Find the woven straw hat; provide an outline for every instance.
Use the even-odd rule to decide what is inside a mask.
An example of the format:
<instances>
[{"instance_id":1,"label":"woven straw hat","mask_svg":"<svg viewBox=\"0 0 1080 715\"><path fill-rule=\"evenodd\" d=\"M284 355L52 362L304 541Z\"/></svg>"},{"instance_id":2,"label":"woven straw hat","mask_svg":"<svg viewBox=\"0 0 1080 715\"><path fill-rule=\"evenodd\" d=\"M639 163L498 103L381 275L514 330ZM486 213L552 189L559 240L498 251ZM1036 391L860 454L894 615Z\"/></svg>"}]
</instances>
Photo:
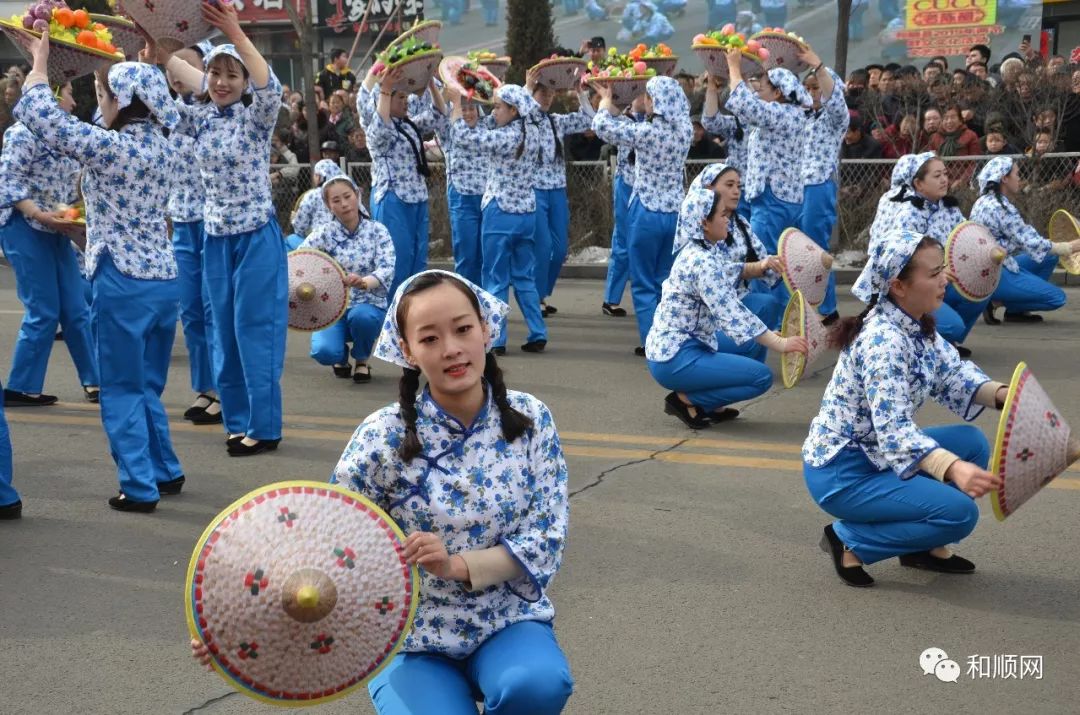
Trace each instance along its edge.
<instances>
[{"instance_id":1,"label":"woven straw hat","mask_svg":"<svg viewBox=\"0 0 1080 715\"><path fill-rule=\"evenodd\" d=\"M338 321L347 309L349 292L344 283L345 272L338 262L324 252L308 248L302 248L288 253L288 276L289 284L288 303L289 311L288 326L293 329L308 332L323 330Z\"/></svg>"},{"instance_id":2,"label":"woven straw hat","mask_svg":"<svg viewBox=\"0 0 1080 715\"><path fill-rule=\"evenodd\" d=\"M793 388L802 377L806 367L812 364L827 348L828 329L822 324L821 317L807 302L800 290L795 290L785 310L781 327L781 337L805 337L808 345L808 355L795 352L781 354L781 365L783 381L786 388Z\"/></svg>"},{"instance_id":3,"label":"woven straw hat","mask_svg":"<svg viewBox=\"0 0 1080 715\"><path fill-rule=\"evenodd\" d=\"M538 72L538 83L554 91L573 90L579 88L580 78L587 67L587 62L583 59L572 57L560 57L541 61L529 70Z\"/></svg>"},{"instance_id":4,"label":"woven straw hat","mask_svg":"<svg viewBox=\"0 0 1080 715\"><path fill-rule=\"evenodd\" d=\"M804 233L794 228L788 228L781 235L778 242L777 253L784 267L782 274L785 284L791 292L800 291L808 304L815 306L820 305L825 298L829 275L834 261L831 255L822 249Z\"/></svg>"},{"instance_id":5,"label":"woven straw hat","mask_svg":"<svg viewBox=\"0 0 1080 715\"><path fill-rule=\"evenodd\" d=\"M588 77L587 82L593 86L602 85L610 87L612 91L612 100L617 107L628 107L634 99L646 93L646 87L649 77L642 75L631 77Z\"/></svg>"},{"instance_id":6,"label":"woven straw hat","mask_svg":"<svg viewBox=\"0 0 1080 715\"><path fill-rule=\"evenodd\" d=\"M992 492L991 499L996 517L1000 520L1007 518L1070 465L1080 459L1080 437L1072 434L1069 426L1026 364L1022 362L1016 367L999 421L999 426L993 448L990 470L1002 479L1003 485L1000 490Z\"/></svg>"},{"instance_id":7,"label":"woven straw hat","mask_svg":"<svg viewBox=\"0 0 1080 715\"><path fill-rule=\"evenodd\" d=\"M1054 242L1069 242L1080 237L1080 224L1067 210L1059 209L1052 215L1049 225L1049 239ZM1059 258L1059 262L1066 271L1074 275L1080 275L1080 254L1073 254L1069 256Z\"/></svg>"},{"instance_id":8,"label":"woven straw hat","mask_svg":"<svg viewBox=\"0 0 1080 715\"><path fill-rule=\"evenodd\" d=\"M778 67L787 69L796 74L806 71L809 67L806 63L799 59L798 53L806 48L805 44L784 33L762 31L751 36L750 40L756 40L769 51L769 58L764 62L767 69Z\"/></svg>"},{"instance_id":9,"label":"woven straw hat","mask_svg":"<svg viewBox=\"0 0 1080 715\"><path fill-rule=\"evenodd\" d=\"M965 221L957 225L950 234L945 247L945 259L948 270L955 276L954 287L964 298L976 302L981 301L991 296L996 289L1000 280L1001 266L1007 255L990 232L982 225L969 221Z\"/></svg>"},{"instance_id":10,"label":"woven straw hat","mask_svg":"<svg viewBox=\"0 0 1080 715\"><path fill-rule=\"evenodd\" d=\"M215 517L197 542L189 564L185 586L185 608L190 634L208 647L214 668L239 692L261 701L282 705L311 705L337 698L365 685L394 655L411 629L418 593L417 572L403 558L405 536L388 515L364 497L339 486L309 480L270 484L246 494Z\"/></svg>"}]
</instances>

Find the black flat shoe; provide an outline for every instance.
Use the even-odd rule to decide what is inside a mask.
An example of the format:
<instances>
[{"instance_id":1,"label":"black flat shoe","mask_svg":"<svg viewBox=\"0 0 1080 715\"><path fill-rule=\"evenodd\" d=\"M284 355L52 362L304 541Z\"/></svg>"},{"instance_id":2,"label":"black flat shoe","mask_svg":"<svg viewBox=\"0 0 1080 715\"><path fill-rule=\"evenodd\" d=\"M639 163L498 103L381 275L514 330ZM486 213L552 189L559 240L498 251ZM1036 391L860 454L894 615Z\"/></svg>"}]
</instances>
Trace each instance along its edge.
<instances>
[{"instance_id":1,"label":"black flat shoe","mask_svg":"<svg viewBox=\"0 0 1080 715\"><path fill-rule=\"evenodd\" d=\"M45 406L55 404L58 400L57 396L42 394L35 397L25 393L4 389L4 407L34 406Z\"/></svg>"},{"instance_id":2,"label":"black flat shoe","mask_svg":"<svg viewBox=\"0 0 1080 715\"><path fill-rule=\"evenodd\" d=\"M241 442L245 437L247 435L239 435L237 436L230 436L226 438L226 446L231 448L234 445Z\"/></svg>"},{"instance_id":3,"label":"black flat shoe","mask_svg":"<svg viewBox=\"0 0 1080 715\"><path fill-rule=\"evenodd\" d=\"M558 309L556 307L543 303L541 304L542 310L542 317L548 317L554 315L558 313Z\"/></svg>"},{"instance_id":4,"label":"black flat shoe","mask_svg":"<svg viewBox=\"0 0 1080 715\"><path fill-rule=\"evenodd\" d=\"M119 496L111 497L108 501L109 506L115 510L124 512L147 513L153 512L156 508L158 501L148 502L139 502L128 499L122 492Z\"/></svg>"},{"instance_id":5,"label":"black flat shoe","mask_svg":"<svg viewBox=\"0 0 1080 715\"><path fill-rule=\"evenodd\" d=\"M639 357L645 357L646 354L644 346L639 346L634 349L634 354Z\"/></svg>"},{"instance_id":6,"label":"black flat shoe","mask_svg":"<svg viewBox=\"0 0 1080 715\"><path fill-rule=\"evenodd\" d=\"M254 445L246 445L242 441L238 441L228 446L227 450L230 457L238 457L253 456L268 451L275 451L280 443L280 439L274 440L258 440Z\"/></svg>"},{"instance_id":7,"label":"black flat shoe","mask_svg":"<svg viewBox=\"0 0 1080 715\"><path fill-rule=\"evenodd\" d=\"M615 304L602 303L602 313L610 317L627 317L627 311Z\"/></svg>"},{"instance_id":8,"label":"black flat shoe","mask_svg":"<svg viewBox=\"0 0 1080 715\"><path fill-rule=\"evenodd\" d=\"M183 415L183 418L187 420L191 420L198 415L202 414L210 404L216 401L216 399L201 392L196 399L196 404L200 401L206 401L207 403L204 407L197 404L193 405L186 410Z\"/></svg>"},{"instance_id":9,"label":"black flat shoe","mask_svg":"<svg viewBox=\"0 0 1080 715\"><path fill-rule=\"evenodd\" d=\"M838 311L834 311L828 315L823 317L821 322L824 327L829 327L838 322L840 318Z\"/></svg>"},{"instance_id":10,"label":"black flat shoe","mask_svg":"<svg viewBox=\"0 0 1080 715\"><path fill-rule=\"evenodd\" d=\"M338 378L347 379L351 377L352 373L351 366L347 363L345 364L335 364L332 368L334 376Z\"/></svg>"},{"instance_id":11,"label":"black flat shoe","mask_svg":"<svg viewBox=\"0 0 1080 715\"><path fill-rule=\"evenodd\" d=\"M1011 313L1006 310L1004 317L1004 322L1023 323L1039 323L1044 321L1043 317L1041 315L1024 312Z\"/></svg>"},{"instance_id":12,"label":"black flat shoe","mask_svg":"<svg viewBox=\"0 0 1080 715\"><path fill-rule=\"evenodd\" d=\"M353 371L352 376L353 382L359 384L372 382L371 368L366 364L362 363L358 363Z\"/></svg>"},{"instance_id":13,"label":"black flat shoe","mask_svg":"<svg viewBox=\"0 0 1080 715\"><path fill-rule=\"evenodd\" d=\"M953 346L956 350L959 356L966 359L972 355L972 351L968 348L963 346L964 345L954 343Z\"/></svg>"},{"instance_id":14,"label":"black flat shoe","mask_svg":"<svg viewBox=\"0 0 1080 715\"><path fill-rule=\"evenodd\" d=\"M546 340L538 340L536 341L530 341L520 347L522 351L530 353L540 353L544 352L547 342Z\"/></svg>"},{"instance_id":15,"label":"black flat shoe","mask_svg":"<svg viewBox=\"0 0 1080 715\"><path fill-rule=\"evenodd\" d=\"M968 560L954 554L948 558L943 558L932 555L928 550L899 556L899 560L902 566L942 573L959 574L969 574L975 572L975 564Z\"/></svg>"},{"instance_id":16,"label":"black flat shoe","mask_svg":"<svg viewBox=\"0 0 1080 715\"><path fill-rule=\"evenodd\" d=\"M180 494L185 481L185 476L181 475L181 476L169 481L163 482L159 482L157 485L160 495L164 496Z\"/></svg>"},{"instance_id":17,"label":"black flat shoe","mask_svg":"<svg viewBox=\"0 0 1080 715\"><path fill-rule=\"evenodd\" d=\"M505 356L507 353L505 346L499 346L498 347L494 347L491 351L494 356L500 357Z\"/></svg>"},{"instance_id":18,"label":"black flat shoe","mask_svg":"<svg viewBox=\"0 0 1080 715\"><path fill-rule=\"evenodd\" d=\"M675 392L671 392L665 397L664 404L664 413L678 417L688 428L699 430L708 428L712 422L704 418L699 409L698 414L694 415L690 413L691 406L684 403Z\"/></svg>"},{"instance_id":19,"label":"black flat shoe","mask_svg":"<svg viewBox=\"0 0 1080 715\"><path fill-rule=\"evenodd\" d=\"M22 504L21 500L14 503L0 507L0 520L13 520L20 519L22 514Z\"/></svg>"},{"instance_id":20,"label":"black flat shoe","mask_svg":"<svg viewBox=\"0 0 1080 715\"><path fill-rule=\"evenodd\" d=\"M218 400L214 399L210 406L188 419L195 425L210 425L223 423L222 413L220 408L214 413L209 412L209 408L215 404L220 404Z\"/></svg>"},{"instance_id":21,"label":"black flat shoe","mask_svg":"<svg viewBox=\"0 0 1080 715\"><path fill-rule=\"evenodd\" d=\"M983 317L984 322L988 325L994 326L1001 325L1002 321L996 317L995 312L996 308L992 304L988 304L984 310Z\"/></svg>"},{"instance_id":22,"label":"black flat shoe","mask_svg":"<svg viewBox=\"0 0 1080 715\"><path fill-rule=\"evenodd\" d=\"M100 388L84 386L83 388L85 400L89 403L96 404L100 404Z\"/></svg>"},{"instance_id":23,"label":"black flat shoe","mask_svg":"<svg viewBox=\"0 0 1080 715\"><path fill-rule=\"evenodd\" d=\"M713 411L704 413L704 417L712 424L716 424L736 419L739 415L740 411L736 409L728 407L723 407Z\"/></svg>"},{"instance_id":24,"label":"black flat shoe","mask_svg":"<svg viewBox=\"0 0 1080 715\"><path fill-rule=\"evenodd\" d=\"M855 587L871 587L874 583L874 579L860 566L843 566L842 557L847 548L837 536L831 524L824 527L824 534L819 544L822 551L831 555L834 565L837 574L845 584Z\"/></svg>"}]
</instances>

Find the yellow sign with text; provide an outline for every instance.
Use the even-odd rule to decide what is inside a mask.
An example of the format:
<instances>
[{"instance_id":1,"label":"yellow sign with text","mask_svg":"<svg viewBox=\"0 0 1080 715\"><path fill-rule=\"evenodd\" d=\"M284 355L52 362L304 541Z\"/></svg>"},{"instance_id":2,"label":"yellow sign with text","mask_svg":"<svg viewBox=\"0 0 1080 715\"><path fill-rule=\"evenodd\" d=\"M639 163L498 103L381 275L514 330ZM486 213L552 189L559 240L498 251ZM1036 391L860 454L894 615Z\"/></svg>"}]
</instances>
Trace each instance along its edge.
<instances>
[{"instance_id":1,"label":"yellow sign with text","mask_svg":"<svg viewBox=\"0 0 1080 715\"><path fill-rule=\"evenodd\" d=\"M906 29L930 31L946 28L991 26L995 24L997 0L906 0Z\"/></svg>"}]
</instances>

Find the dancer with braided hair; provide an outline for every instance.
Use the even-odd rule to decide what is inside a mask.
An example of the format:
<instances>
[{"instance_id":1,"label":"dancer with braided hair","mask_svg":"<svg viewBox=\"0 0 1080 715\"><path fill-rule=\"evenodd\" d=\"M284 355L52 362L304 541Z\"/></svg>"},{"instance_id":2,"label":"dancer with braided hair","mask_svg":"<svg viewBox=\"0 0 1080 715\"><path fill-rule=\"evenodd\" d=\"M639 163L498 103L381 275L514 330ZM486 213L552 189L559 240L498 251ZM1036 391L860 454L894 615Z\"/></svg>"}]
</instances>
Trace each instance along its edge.
<instances>
[{"instance_id":1,"label":"dancer with braided hair","mask_svg":"<svg viewBox=\"0 0 1080 715\"><path fill-rule=\"evenodd\" d=\"M335 469L333 479L371 499L390 514L407 534L404 557L421 568L420 600L414 626L400 654L368 685L372 700L379 715L413 713L476 714L475 700L484 700L484 712L495 715L560 713L573 688L568 665L553 632L554 607L545 592L561 563L568 519L567 470L549 408L531 395L507 390L491 347L503 328L508 305L471 283L447 271L426 271L407 280L397 290L375 349L375 357L403 367L399 402L370 415L355 433ZM421 375L428 384L420 391Z\"/></svg>"}]
</instances>

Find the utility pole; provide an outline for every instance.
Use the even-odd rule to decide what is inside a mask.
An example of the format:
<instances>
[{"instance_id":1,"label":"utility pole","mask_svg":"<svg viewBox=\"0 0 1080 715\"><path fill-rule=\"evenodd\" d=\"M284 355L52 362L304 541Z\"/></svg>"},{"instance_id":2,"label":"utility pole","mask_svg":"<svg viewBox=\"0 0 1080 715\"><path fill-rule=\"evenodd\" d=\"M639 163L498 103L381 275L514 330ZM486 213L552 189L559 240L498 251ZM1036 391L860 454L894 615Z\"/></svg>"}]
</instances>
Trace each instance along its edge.
<instances>
[{"instance_id":1,"label":"utility pole","mask_svg":"<svg viewBox=\"0 0 1080 715\"><path fill-rule=\"evenodd\" d=\"M314 15L313 1L301 15L293 0L286 0L284 6L291 22L298 36L302 70L307 76L311 77L311 69L317 57L315 42L316 38L313 19ZM320 154L318 122L318 105L313 78L304 80L305 109L304 113L308 129L307 133L310 162L313 166ZM311 172L310 179L314 186L314 172Z\"/></svg>"},{"instance_id":2,"label":"utility pole","mask_svg":"<svg viewBox=\"0 0 1080 715\"><path fill-rule=\"evenodd\" d=\"M848 47L848 37L852 0L837 0L838 8L838 16L837 31L835 43L835 64L834 69L841 78L847 77L846 66Z\"/></svg>"}]
</instances>

